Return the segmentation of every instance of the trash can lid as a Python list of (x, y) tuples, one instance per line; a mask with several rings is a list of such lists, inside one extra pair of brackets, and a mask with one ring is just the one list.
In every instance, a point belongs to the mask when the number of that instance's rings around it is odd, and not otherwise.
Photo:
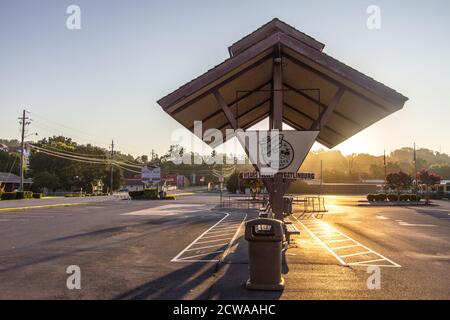
[(283, 240), (283, 223), (277, 219), (263, 218), (255, 219), (246, 222), (245, 227), (245, 240), (249, 241), (278, 242)]

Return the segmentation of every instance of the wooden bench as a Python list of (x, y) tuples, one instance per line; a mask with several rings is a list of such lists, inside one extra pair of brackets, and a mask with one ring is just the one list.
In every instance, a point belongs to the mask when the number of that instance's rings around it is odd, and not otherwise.
[(285, 222), (284, 226), (285, 228), (285, 236), (288, 243), (288, 244), (290, 243), (290, 239), (291, 235), (296, 234), (300, 234), (300, 232), (295, 226), (295, 225), (290, 222)]
[(259, 214), (259, 218), (270, 218), (271, 216), (271, 207), (269, 203), (264, 207), (260, 208)]

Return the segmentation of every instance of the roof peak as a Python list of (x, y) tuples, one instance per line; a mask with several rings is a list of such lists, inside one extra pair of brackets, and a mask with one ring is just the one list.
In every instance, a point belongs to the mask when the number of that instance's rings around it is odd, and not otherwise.
[(316, 40), (310, 36), (302, 32), (276, 17), (270, 21), (260, 27), (251, 33), (245, 36), (241, 39), (234, 43), (228, 48), (230, 56), (234, 56), (240, 53), (248, 48), (273, 34), (273, 33), (278, 32), (288, 35), (317, 50), (322, 51), (325, 46), (324, 44)]

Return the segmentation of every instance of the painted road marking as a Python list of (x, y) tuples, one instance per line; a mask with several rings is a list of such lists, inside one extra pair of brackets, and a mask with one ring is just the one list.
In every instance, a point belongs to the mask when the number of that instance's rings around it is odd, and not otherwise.
[[(0, 211), (18, 211), (32, 209), (50, 208), (57, 207), (65, 207), (72, 206), (85, 205), (95, 203), (93, 200), (92, 202), (88, 202), (70, 203), (53, 204), (39, 205), (34, 205), (18, 207), (0, 208)], [(97, 202), (102, 202), (100, 201), (99, 201)]]
[(201, 234), (185, 248), (176, 255), (170, 262), (217, 262), (224, 258), (229, 252), (230, 247), (233, 245), (242, 226), (246, 219), (247, 215), (243, 217), (240, 215), (237, 217), (225, 212), (225, 216), (216, 223)]
[(187, 213), (194, 213), (211, 209), (213, 207), (212, 205), (196, 204), (168, 204), (144, 209), (125, 213), (120, 215), (144, 216), (168, 216), (179, 215)]
[(399, 221), (398, 224), (402, 226), (419, 227), (436, 227), (436, 225), (428, 224), (419, 224), (409, 223), (401, 221)]
[(200, 244), (207, 243), (216, 242), (226, 240), (230, 240), (233, 238), (231, 237), (229, 238), (223, 239), (223, 238), (211, 240), (205, 241), (197, 241), (196, 244)]
[[(388, 258), (362, 244), (341, 232), (325, 222), (317, 219), (315, 215), (311, 215), (312, 219), (300, 220), (296, 217), (292, 216), (310, 235), (321, 243), (342, 265), (349, 266), (368, 266), (391, 267), (401, 267), (401, 266)], [(314, 231), (321, 227), (323, 231), (328, 229), (327, 233)], [(333, 246), (332, 244), (337, 244), (337, 246)]]
[(206, 246), (202, 247), (198, 247), (191, 249), (185, 250), (187, 251), (191, 251), (205, 249), (214, 247), (227, 245), (229, 243), (221, 243), (219, 244)]

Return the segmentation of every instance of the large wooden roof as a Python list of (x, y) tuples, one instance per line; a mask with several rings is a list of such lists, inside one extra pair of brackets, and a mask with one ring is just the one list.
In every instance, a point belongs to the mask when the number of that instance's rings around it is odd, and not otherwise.
[[(383, 118), (401, 109), (408, 99), (396, 91), (325, 54), (323, 44), (279, 20), (274, 19), (229, 47), (230, 58), (174, 91), (159, 100), (158, 104), (170, 115), (192, 132), (194, 121), (203, 121), (203, 130), (214, 128), (224, 131), (233, 128), (226, 111), (218, 98), (217, 92), (235, 119), (239, 128), (246, 129), (268, 117), (271, 111), (271, 103), (273, 96), (272, 83), (273, 75), (274, 55), (282, 60), (283, 102), (283, 122), (298, 130), (309, 130), (320, 124), (320, 134), (316, 140), (330, 149)], [(325, 119), (321, 117), (329, 105), (334, 105)]]

